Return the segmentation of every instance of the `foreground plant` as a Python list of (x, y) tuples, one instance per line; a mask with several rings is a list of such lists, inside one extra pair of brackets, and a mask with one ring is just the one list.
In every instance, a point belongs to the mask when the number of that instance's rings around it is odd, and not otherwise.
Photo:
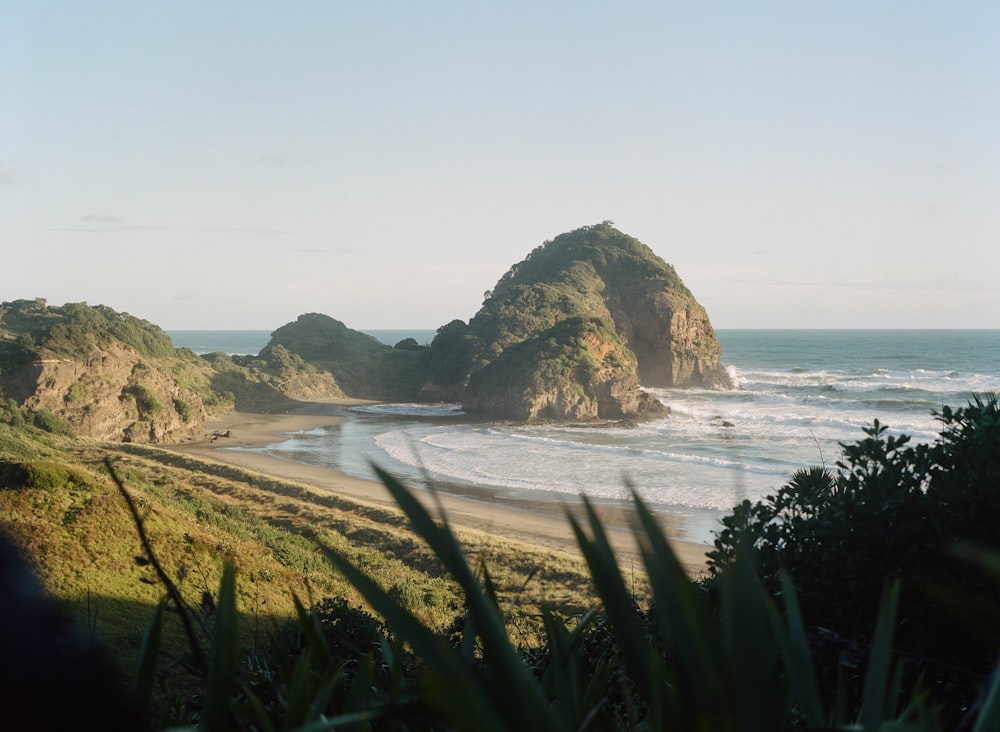
[[(601, 729), (772, 730), (794, 727), (813, 729), (938, 729), (937, 711), (918, 694), (904, 703), (899, 694), (899, 665), (891, 655), (899, 588), (895, 583), (886, 589), (876, 622), (860, 700), (852, 705), (845, 690), (837, 693), (833, 706), (825, 708), (811, 663), (811, 651), (791, 582), (782, 575), (784, 602), (780, 611), (755, 578), (749, 553), (735, 559), (732, 571), (719, 581), (719, 607), (713, 607), (706, 592), (688, 579), (655, 519), (639, 497), (634, 495), (637, 537), (654, 597), (648, 614), (635, 605), (595, 510), (585, 499), (586, 520), (569, 519), (588, 564), (615, 642), (592, 664), (579, 652), (594, 616), (586, 618), (572, 630), (550, 616), (546, 618), (547, 663), (542, 674), (530, 673), (508, 637), (486, 572), (477, 578), (443, 516), (435, 520), (408, 489), (382, 470), (377, 473), (419, 533), (465, 590), (468, 608), (465, 638), (457, 649), (434, 634), (342, 556), (330, 551), (330, 558), (427, 665), (421, 681), (422, 701), (449, 727), (460, 729)], [(977, 731), (999, 721), (996, 679), (978, 716)], [(614, 688), (612, 677), (627, 688)], [(861, 708), (856, 717), (846, 710)]]
[[(412, 525), (464, 592), (466, 610), (455, 639), (430, 629), (395, 597), (338, 551), (323, 547), (328, 559), (351, 581), (392, 632), (368, 635), (361, 652), (348, 659), (331, 643), (316, 612), (298, 604), (294, 643), (273, 638), (269, 654), (255, 654), (239, 649), (235, 603), (235, 571), (227, 565), (220, 587), (208, 655), (202, 673), (205, 691), (191, 729), (329, 730), (338, 729), (573, 730), (665, 729), (692, 730), (941, 730), (939, 711), (922, 692), (901, 692), (902, 662), (892, 652), (901, 585), (895, 582), (885, 586), (857, 690), (841, 678), (832, 694), (814, 664), (811, 642), (789, 574), (778, 571), (780, 605), (757, 579), (751, 547), (736, 552), (728, 569), (717, 577), (713, 595), (687, 577), (655, 519), (638, 495), (634, 495), (636, 535), (652, 595), (648, 609), (639, 606), (629, 590), (594, 507), (584, 499), (584, 518), (568, 517), (588, 566), (602, 608), (572, 620), (542, 612), (543, 646), (525, 648), (512, 641), (487, 568), (474, 569), (440, 508), (436, 517), (398, 480), (376, 467), (376, 472)], [(1000, 678), (995, 675), (968, 719), (970, 729), (979, 732), (1000, 726)], [(151, 620), (138, 665), (138, 691), (148, 694), (162, 611)]]
[(842, 655), (850, 655), (871, 643), (871, 617), (876, 613), (886, 578), (900, 580), (896, 646), (906, 660), (903, 687), (913, 694), (921, 683), (945, 709), (945, 720), (958, 726), (967, 717), (990, 680), (1000, 649), (1000, 583), (990, 581), (979, 562), (969, 561), (970, 551), (988, 554), (1000, 551), (1000, 537), (995, 526), (1000, 515), (1000, 404), (995, 394), (984, 394), (955, 410), (944, 406), (936, 416), (941, 425), (939, 437), (930, 444), (912, 444), (908, 435), (894, 436), (877, 420), (856, 443), (843, 445), (843, 456), (833, 469), (815, 467), (799, 471), (773, 495), (755, 503), (744, 501), (726, 519), (710, 556), (710, 570), (716, 579), (730, 573), (734, 561), (751, 550), (762, 585), (775, 597), (783, 593), (786, 574), (798, 592), (804, 619), (815, 639), (813, 646), (825, 688), (836, 688)]

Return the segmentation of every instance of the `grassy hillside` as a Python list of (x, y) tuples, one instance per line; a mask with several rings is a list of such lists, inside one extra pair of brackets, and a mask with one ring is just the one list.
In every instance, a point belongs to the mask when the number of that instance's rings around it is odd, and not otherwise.
[[(113, 663), (126, 676), (132, 673), (144, 628), (165, 591), (147, 560), (124, 500), (109, 477), (103, 461), (109, 460), (138, 505), (156, 555), (193, 608), (214, 604), (226, 560), (236, 567), (236, 604), (245, 647), (258, 647), (274, 629), (294, 617), (296, 595), (307, 606), (332, 598), (360, 608), (362, 597), (326, 560), (316, 541), (339, 551), (376, 578), (382, 587), (430, 627), (443, 631), (462, 613), (462, 595), (430, 551), (415, 537), (398, 511), (315, 492), (305, 486), (274, 480), (226, 465), (199, 460), (149, 446), (100, 444), (45, 432), (32, 427), (0, 424), (0, 527), (31, 557), (47, 590), (72, 613), (89, 638), (113, 654)], [(580, 560), (474, 532), (460, 534), (470, 556), (488, 565), (499, 595), (521, 632), (532, 632), (533, 618), (543, 604), (572, 615), (592, 603), (589, 581)], [(171, 700), (184, 698), (197, 688), (197, 681), (177, 666), (156, 702), (159, 716), (170, 714)], [(163, 661), (182, 658), (189, 650), (177, 615), (166, 615)]]

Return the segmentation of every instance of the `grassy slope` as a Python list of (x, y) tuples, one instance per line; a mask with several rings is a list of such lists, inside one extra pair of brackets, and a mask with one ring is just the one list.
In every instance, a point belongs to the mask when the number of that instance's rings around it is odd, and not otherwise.
[[(102, 465), (108, 457), (141, 509), (155, 552), (190, 604), (198, 606), (204, 593), (214, 594), (219, 586), (224, 558), (231, 557), (237, 566), (237, 602), (246, 645), (257, 643), (275, 622), (293, 616), (293, 593), (308, 605), (325, 597), (346, 597), (351, 605), (362, 604), (357, 592), (329, 566), (316, 547), (316, 539), (347, 554), (428, 625), (442, 630), (461, 612), (462, 601), (452, 580), (443, 577), (440, 565), (395, 510), (354, 501), (223, 465), (144, 446), (101, 444), (49, 435), (30, 428), (16, 431), (0, 424), (0, 458), (68, 469), (71, 478), (54, 487), (19, 486), (8, 480), (0, 484), (0, 528), (13, 536), (35, 563), (47, 590), (68, 607), (93, 638), (112, 653), (114, 664), (127, 672), (133, 666), (143, 628), (163, 593), (152, 568), (136, 561), (143, 551), (124, 503)], [(480, 533), (460, 531), (470, 557), (487, 565), (503, 603), (522, 632), (533, 624), (527, 619), (543, 605), (574, 614), (593, 603), (589, 579), (581, 560)], [(168, 615), (165, 644), (169, 656), (186, 649), (177, 616)]]

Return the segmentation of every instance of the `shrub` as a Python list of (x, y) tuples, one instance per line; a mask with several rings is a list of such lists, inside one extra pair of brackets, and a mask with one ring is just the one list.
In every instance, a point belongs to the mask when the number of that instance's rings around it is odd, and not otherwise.
[(120, 398), (125, 399), (132, 398), (135, 402), (140, 419), (147, 420), (162, 409), (162, 405), (150, 389), (142, 384), (134, 384), (126, 387), (122, 390)]
[(174, 408), (181, 418), (184, 423), (188, 423), (191, 419), (193, 413), (189, 404), (185, 401), (178, 398), (174, 398), (173, 401)]
[(23, 412), (14, 399), (9, 399), (5, 402), (0, 402), (0, 422), (7, 424), (15, 428), (22, 427), (25, 423), (25, 417)]
[(375, 616), (359, 607), (352, 607), (344, 597), (327, 597), (310, 607), (310, 613), (318, 621), (331, 648), (343, 653), (348, 652), (359, 655), (376, 647), (380, 640), (389, 636), (389, 629)]
[(81, 472), (58, 462), (41, 460), (27, 461), (5, 461), (0, 461), (0, 484), (8, 488), (33, 488), (43, 490), (52, 490), (76, 487), (87, 487), (91, 485), (91, 480)]
[(798, 590), (806, 623), (846, 642), (865, 642), (885, 581), (902, 579), (899, 645), (904, 652), (923, 658), (919, 668), (953, 695), (956, 684), (968, 700), (974, 698), (976, 681), (991, 670), (1000, 641), (1000, 630), (987, 624), (955, 623), (954, 607), (1000, 607), (1000, 593), (953, 553), (961, 543), (1000, 550), (996, 522), (1000, 514), (1000, 411), (995, 394), (974, 398), (964, 409), (943, 408), (937, 417), (943, 428), (935, 443), (911, 445), (909, 436), (891, 436), (879, 421), (864, 429), (865, 439), (843, 447), (843, 458), (833, 471), (817, 467), (799, 471), (776, 493), (755, 504), (745, 500), (726, 518), (710, 555), (711, 584), (728, 573), (740, 554), (753, 549), (762, 582), (774, 594), (781, 593), (780, 572), (787, 571)]
[(66, 402), (71, 403), (85, 399), (88, 393), (86, 388), (81, 382), (75, 382), (69, 389), (65, 397)]
[(68, 423), (60, 417), (52, 413), (42, 410), (30, 412), (30, 420), (32, 425), (40, 429), (53, 434), (70, 436), (74, 433)]

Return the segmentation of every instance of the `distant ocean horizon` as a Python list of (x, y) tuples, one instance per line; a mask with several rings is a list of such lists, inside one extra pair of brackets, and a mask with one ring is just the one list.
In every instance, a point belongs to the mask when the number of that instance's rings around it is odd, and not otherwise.
[[(697, 389), (648, 389), (672, 409), (669, 417), (631, 429), (490, 423), (468, 419), (457, 405), (378, 404), (349, 409), (350, 421), (300, 434), (261, 450), (283, 458), (332, 467), (360, 477), (371, 478), (370, 460), (414, 483), (427, 475), (438, 484), (513, 500), (564, 501), (585, 494), (598, 501), (617, 503), (626, 500), (627, 485), (632, 485), (671, 523), (674, 536), (710, 544), (720, 518), (742, 499), (757, 500), (779, 488), (796, 469), (823, 464), (832, 467), (840, 457), (840, 445), (864, 438), (863, 429), (877, 419), (895, 434), (906, 433), (919, 443), (935, 439), (939, 426), (932, 413), (944, 406), (961, 407), (976, 394), (1000, 391), (1000, 330), (718, 330), (723, 360), (737, 387), (732, 392)], [(168, 331), (175, 344), (201, 352), (257, 353), (269, 340), (269, 331)], [(435, 330), (366, 331), (390, 346), (408, 336), (429, 344)]]

